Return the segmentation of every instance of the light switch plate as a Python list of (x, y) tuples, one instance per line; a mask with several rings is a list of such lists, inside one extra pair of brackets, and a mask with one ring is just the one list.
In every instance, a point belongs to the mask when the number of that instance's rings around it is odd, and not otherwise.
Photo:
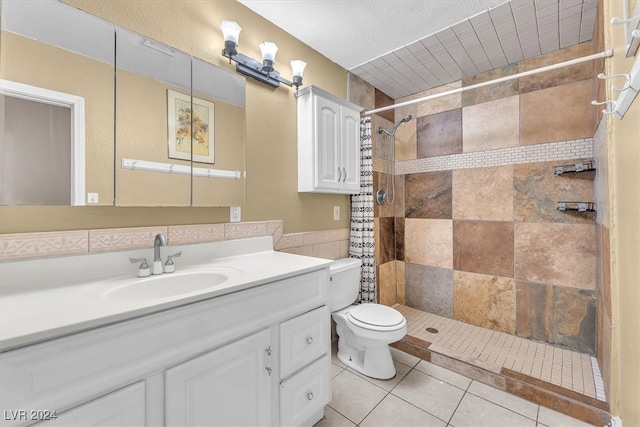
[(230, 207), (230, 222), (241, 222), (241, 207)]
[(336, 221), (340, 220), (340, 206), (334, 206), (333, 220)]
[(87, 193), (87, 203), (90, 204), (95, 204), (99, 202), (99, 197), (98, 193)]

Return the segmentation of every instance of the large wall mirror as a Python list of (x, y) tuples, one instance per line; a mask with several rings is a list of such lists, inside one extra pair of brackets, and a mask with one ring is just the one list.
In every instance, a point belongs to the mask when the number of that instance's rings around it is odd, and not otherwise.
[[(99, 205), (112, 205), (114, 198), (113, 170), (114, 48), (113, 25), (56, 1), (18, 2), (2, 2), (2, 31), (0, 40), (0, 90), (3, 107), (0, 111), (0, 154), (2, 162), (2, 184), (0, 197), (2, 205), (85, 205), (85, 192), (96, 194)], [(80, 104), (64, 103), (65, 98), (83, 100)], [(83, 150), (72, 150), (71, 141), (77, 146), (83, 146)], [(80, 124), (76, 118), (84, 116)], [(16, 104), (20, 104), (20, 111), (16, 110)]]
[[(245, 200), (245, 81), (243, 77), (144, 36), (120, 27), (55, 0), (43, 0), (36, 2), (3, 2), (0, 75), (0, 130), (3, 134), (0, 155), (2, 170), (1, 205), (73, 205), (160, 206), (242, 206)], [(53, 192), (45, 184), (59, 183), (61, 196), (52, 199)], [(44, 126), (36, 131), (28, 123), (36, 121)], [(37, 95), (21, 94), (14, 86)], [(51, 140), (42, 135), (64, 135)], [(33, 116), (25, 116), (22, 111), (32, 111)]]

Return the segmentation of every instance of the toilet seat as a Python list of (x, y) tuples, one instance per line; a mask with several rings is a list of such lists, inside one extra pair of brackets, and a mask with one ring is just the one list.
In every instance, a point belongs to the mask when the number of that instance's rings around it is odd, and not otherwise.
[(386, 331), (393, 331), (401, 328), (406, 324), (406, 320), (402, 314), (393, 308), (379, 304), (368, 303), (351, 307), (346, 315), (349, 322), (355, 325), (369, 330)]

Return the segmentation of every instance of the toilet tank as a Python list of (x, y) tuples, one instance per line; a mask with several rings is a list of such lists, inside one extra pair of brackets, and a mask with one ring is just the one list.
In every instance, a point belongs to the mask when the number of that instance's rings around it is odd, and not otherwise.
[(337, 311), (350, 305), (355, 302), (358, 296), (360, 287), (361, 270), (362, 260), (354, 258), (343, 258), (335, 261), (330, 267), (329, 300), (329, 304), (331, 312)]

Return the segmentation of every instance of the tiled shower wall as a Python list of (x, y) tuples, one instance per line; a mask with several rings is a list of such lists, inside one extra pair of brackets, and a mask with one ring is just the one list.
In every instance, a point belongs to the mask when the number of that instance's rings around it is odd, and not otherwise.
[[(394, 206), (375, 207), (376, 223), (379, 301), (385, 304), (401, 303), (429, 312), (485, 327), (594, 354), (596, 319), (596, 229), (594, 213), (561, 212), (556, 209), (557, 201), (594, 201), (594, 173), (554, 175), (554, 167), (593, 158), (592, 62), (582, 64), (403, 107), (395, 111), (395, 122), (410, 113), (414, 119), (397, 130), (395, 160), (397, 201)], [(418, 94), (414, 98), (492, 79), (591, 54), (591, 43), (585, 43)], [(386, 163), (379, 159), (375, 164), (374, 187), (386, 187)], [(352, 78), (350, 90), (353, 99), (366, 102), (366, 85)], [(374, 157), (385, 157), (384, 143), (376, 133), (374, 137)], [(394, 126), (390, 119), (375, 116), (373, 128)]]

